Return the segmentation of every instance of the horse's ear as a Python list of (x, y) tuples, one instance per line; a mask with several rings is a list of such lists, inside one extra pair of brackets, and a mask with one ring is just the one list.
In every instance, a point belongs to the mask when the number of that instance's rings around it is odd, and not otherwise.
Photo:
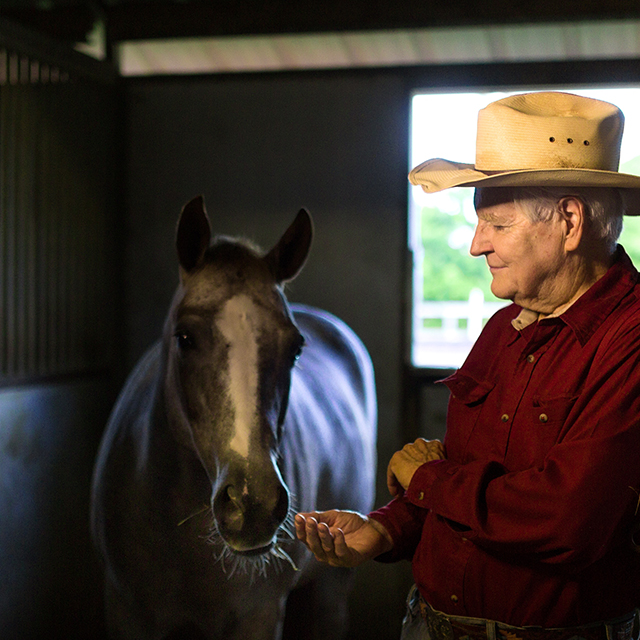
[(293, 222), (270, 252), (264, 257), (268, 264), (278, 283), (289, 281), (296, 277), (304, 265), (308, 256), (313, 236), (313, 226), (311, 216), (305, 209), (301, 209)]
[(188, 272), (198, 265), (210, 243), (211, 235), (210, 223), (204, 205), (204, 197), (201, 195), (194, 198), (185, 205), (181, 211), (176, 234), (176, 246), (179, 262), (182, 268)]

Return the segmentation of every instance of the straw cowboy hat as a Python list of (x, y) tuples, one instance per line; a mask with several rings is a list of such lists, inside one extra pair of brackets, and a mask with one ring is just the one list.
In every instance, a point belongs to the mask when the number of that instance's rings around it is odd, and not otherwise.
[(618, 172), (624, 117), (620, 109), (607, 102), (561, 92), (539, 92), (511, 96), (492, 103), (478, 112), (478, 118), (475, 165), (465, 164), (437, 158), (429, 160), (415, 167), (409, 174), (411, 184), (420, 185), (428, 194), (459, 186), (480, 187), (515, 186), (622, 187), (628, 214), (640, 215), (640, 177)]

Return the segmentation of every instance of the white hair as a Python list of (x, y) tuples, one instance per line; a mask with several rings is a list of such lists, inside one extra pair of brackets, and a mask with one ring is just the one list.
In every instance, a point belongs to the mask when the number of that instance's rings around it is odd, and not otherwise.
[(564, 197), (574, 196), (580, 199), (584, 205), (588, 222), (593, 236), (605, 242), (610, 252), (614, 251), (623, 226), (624, 201), (619, 189), (608, 187), (497, 187), (476, 189), (475, 203), (477, 208), (497, 203), (510, 201), (519, 206), (532, 222), (543, 222), (551, 220), (558, 211), (558, 201)]

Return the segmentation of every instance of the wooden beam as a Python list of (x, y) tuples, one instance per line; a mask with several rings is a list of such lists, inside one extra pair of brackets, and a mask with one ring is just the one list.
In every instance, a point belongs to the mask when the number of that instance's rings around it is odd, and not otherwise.
[(217, 0), (211, 3), (200, 0), (148, 0), (144, 1), (114, 0), (99, 3), (82, 0), (71, 5), (68, 0), (51, 0), (50, 9), (24, 8), (0, 9), (0, 17), (4, 16), (60, 39), (70, 41), (83, 41), (93, 25), (98, 7), (105, 22), (110, 42), (129, 40), (182, 37), (286, 34), (291, 33), (316, 33), (437, 27), (442, 26), (487, 25), (640, 18), (640, 3), (635, 0), (527, 0), (487, 0), (483, 3), (473, 0), (299, 0)]
[(561, 2), (554, 0), (490, 0), (484, 3), (473, 0), (428, 1), (424, 0), (298, 0), (294, 2), (283, 0), (218, 0), (212, 3), (197, 1), (177, 3), (164, 1), (142, 3), (121, 2), (106, 9), (109, 37), (113, 41), (159, 38), (208, 36), (255, 35), (397, 29), (471, 25), (636, 18), (640, 17), (640, 4), (635, 0), (568, 0)]

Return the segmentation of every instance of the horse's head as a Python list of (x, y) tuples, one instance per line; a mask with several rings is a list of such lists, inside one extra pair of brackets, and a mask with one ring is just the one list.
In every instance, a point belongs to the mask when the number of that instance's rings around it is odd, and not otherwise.
[(165, 330), (167, 365), (165, 392), (173, 424), (183, 445), (194, 448), (208, 474), (212, 486), (211, 503), (217, 530), (229, 550), (237, 553), (255, 555), (270, 551), (289, 510), (289, 494), (277, 465), (278, 448), (287, 407), (292, 368), (301, 352), (303, 342), (281, 290), (281, 284), (297, 276), (307, 257), (312, 239), (312, 226), (309, 214), (303, 209), (272, 250), (263, 256), (246, 243), (219, 238), (210, 245), (210, 227), (202, 198), (198, 197), (186, 204), (179, 219), (176, 242), (180, 268), (180, 284), (172, 305)]

